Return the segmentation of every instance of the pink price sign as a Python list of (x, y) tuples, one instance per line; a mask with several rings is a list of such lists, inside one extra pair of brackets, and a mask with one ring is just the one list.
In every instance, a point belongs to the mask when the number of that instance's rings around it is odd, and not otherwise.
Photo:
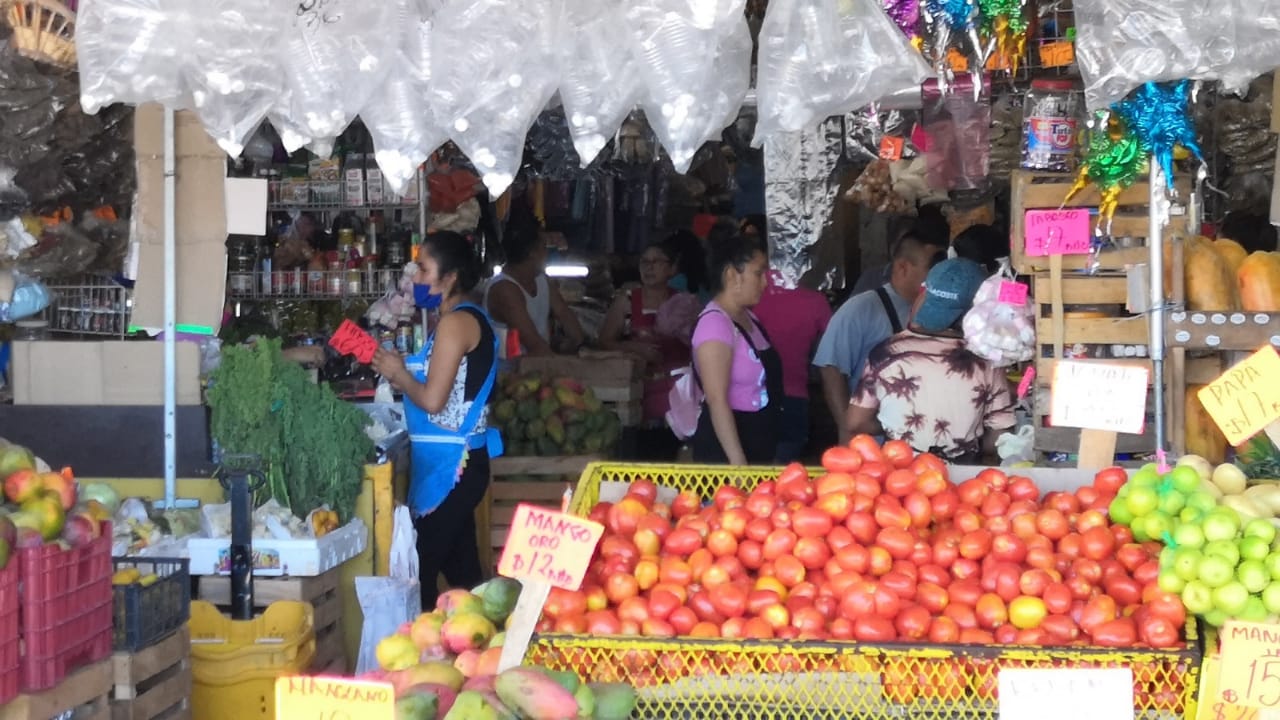
[(1092, 246), (1089, 210), (1084, 208), (1057, 210), (1027, 210), (1024, 217), (1025, 238), (1024, 251), (1026, 256), (1033, 257), (1056, 255), (1089, 254)]
[(1013, 281), (1002, 281), (999, 288), (998, 299), (999, 302), (1016, 306), (1021, 306), (1026, 303), (1028, 295), (1028, 285)]

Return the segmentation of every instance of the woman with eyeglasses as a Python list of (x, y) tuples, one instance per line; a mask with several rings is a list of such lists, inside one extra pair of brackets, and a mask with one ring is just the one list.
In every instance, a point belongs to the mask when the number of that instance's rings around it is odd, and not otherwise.
[(622, 290), (616, 295), (598, 335), (601, 348), (634, 353), (646, 361), (643, 422), (644, 436), (638, 445), (655, 449), (647, 459), (673, 459), (678, 444), (664, 422), (672, 380), (671, 371), (689, 364), (691, 334), (700, 304), (692, 294), (673, 289), (669, 283), (677, 272), (677, 253), (664, 242), (652, 242), (642, 253), (639, 263), (641, 286)]

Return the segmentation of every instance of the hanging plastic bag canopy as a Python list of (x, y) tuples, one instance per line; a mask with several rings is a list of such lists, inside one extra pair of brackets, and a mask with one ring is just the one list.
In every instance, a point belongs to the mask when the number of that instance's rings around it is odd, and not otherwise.
[(396, 43), (387, 40), (399, 36), (397, 4), (388, 2), (342, 2), (338, 0), (305, 0), (283, 15), (283, 23), (277, 30), (278, 53), (286, 91), (271, 108), (267, 116), (279, 133), (287, 151), (291, 152), (305, 145), (324, 158), (331, 154), (332, 142), (367, 104), (373, 93), (381, 89), (395, 57)]
[(744, 0), (648, 0), (627, 6), (626, 19), (634, 56), (638, 62), (645, 89), (641, 102), (647, 119), (678, 172), (687, 171), (696, 152), (708, 140), (716, 138), (736, 116), (749, 84), (751, 39), (744, 13)]
[(757, 85), (759, 119), (752, 145), (759, 146), (773, 133), (811, 130), (824, 118), (859, 109), (905, 88), (917, 86), (931, 74), (925, 61), (874, 0), (773, 0), (760, 30)]
[(249, 138), (264, 119), (272, 105), (283, 92), (279, 62), (275, 54), (276, 33), (290, 13), (291, 7), (280, 3), (264, 3), (259, 0), (206, 0), (200, 4), (199, 25), (187, 34), (187, 48), (182, 71), (185, 88), (191, 95), (193, 108), (209, 135), (232, 157), (239, 156)]
[(86, 0), (80, 4), (77, 16), (76, 39), (81, 105), (86, 114), (95, 114), (103, 107), (115, 103), (140, 104), (148, 102), (159, 102), (171, 108), (185, 108), (191, 103), (183, 81), (182, 66), (191, 44), (190, 0)]
[(433, 79), (427, 100), (447, 127), (451, 138), (473, 163), (490, 193), (497, 197), (512, 183), (522, 160), (525, 137), (536, 118), (554, 94), (561, 75), (556, 60), (556, 46), (568, 41), (562, 32), (563, 0), (469, 0), (448, 3), (436, 15), (432, 35)]
[(401, 29), (395, 60), (396, 70), (388, 75), (382, 87), (366, 104), (360, 115), (373, 140), (376, 160), (385, 179), (397, 195), (402, 194), (416, 170), (447, 138), (447, 129), (442, 125), (428, 99), (433, 74), (432, 41), (434, 6), (420, 7), (419, 3), (402, 0), (398, 5), (396, 25)]
[(639, 99), (643, 90), (639, 72), (632, 56), (621, 4), (618, 0), (567, 0), (565, 40), (561, 45), (560, 67), (562, 72), (559, 93), (571, 137), (582, 167), (587, 167), (616, 133)]

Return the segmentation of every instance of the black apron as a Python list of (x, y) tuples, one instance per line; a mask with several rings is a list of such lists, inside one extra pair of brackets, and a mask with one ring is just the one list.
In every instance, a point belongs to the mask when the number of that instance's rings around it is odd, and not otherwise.
[[(753, 322), (770, 345), (763, 350), (757, 349), (748, 332), (734, 322), (737, 332), (741, 334), (764, 369), (767, 402), (763, 408), (753, 412), (732, 410), (740, 442), (748, 463), (752, 465), (773, 464), (779, 437), (778, 428), (781, 404), (784, 398), (784, 391), (781, 359), (763, 327), (752, 317)], [(716, 435), (711, 418), (711, 414), (704, 401), (695, 433), (691, 440), (692, 458), (696, 463), (725, 464), (728, 459)]]

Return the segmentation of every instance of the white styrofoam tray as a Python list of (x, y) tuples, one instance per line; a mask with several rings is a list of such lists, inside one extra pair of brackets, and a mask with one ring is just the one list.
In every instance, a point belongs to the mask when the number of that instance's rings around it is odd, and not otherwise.
[[(323, 574), (360, 554), (368, 545), (368, 529), (360, 518), (353, 518), (348, 524), (318, 539), (254, 539), (252, 546), (255, 576), (315, 576)], [(192, 538), (188, 540), (191, 575), (225, 575), (230, 573), (230, 539)]]

